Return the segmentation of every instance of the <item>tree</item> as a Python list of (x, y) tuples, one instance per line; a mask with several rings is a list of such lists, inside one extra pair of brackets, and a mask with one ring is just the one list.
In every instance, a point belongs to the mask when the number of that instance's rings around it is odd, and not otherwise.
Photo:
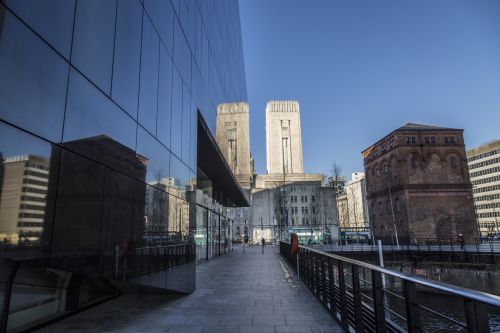
[(275, 186), (272, 190), (273, 200), (273, 208), (274, 216), (276, 220), (278, 231), (278, 236), (279, 240), (282, 240), (282, 232), (284, 228), (288, 226), (288, 197), (286, 179), (286, 175), (287, 174), (283, 173), (278, 181), (275, 182)]

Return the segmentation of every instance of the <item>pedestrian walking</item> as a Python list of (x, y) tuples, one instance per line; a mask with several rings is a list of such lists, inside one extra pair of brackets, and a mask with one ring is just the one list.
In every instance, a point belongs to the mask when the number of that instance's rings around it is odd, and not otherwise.
[(464, 249), (465, 243), (463, 235), (460, 233), (459, 232), (458, 238), (459, 244), (460, 242), (461, 250), (463, 250)]
[(266, 242), (263, 236), (261, 239), (262, 254), (264, 254), (264, 247), (266, 246)]

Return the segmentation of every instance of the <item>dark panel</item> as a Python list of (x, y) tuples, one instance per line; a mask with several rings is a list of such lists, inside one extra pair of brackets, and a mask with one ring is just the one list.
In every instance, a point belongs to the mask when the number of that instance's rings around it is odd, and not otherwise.
[(142, 8), (140, 4), (137, 0), (124, 0), (118, 2), (117, 15), (115, 45), (113, 71), (113, 78), (111, 96), (122, 108), (134, 118), (137, 117), (139, 87), (139, 74), (140, 66), (142, 19)]
[(172, 104), (172, 109), (171, 142), (170, 147), (173, 153), (180, 157), (182, 153), (182, 123), (183, 101), (183, 82), (178, 72), (174, 67), (173, 74)]
[(162, 41), (171, 56), (173, 53), (173, 35), (174, 11), (171, 5), (171, 1), (157, 0), (146, 0), (144, 4), (146, 10), (151, 18), (154, 25), (159, 33), (160, 37)]
[(172, 99), (172, 62), (170, 57), (164, 47), (160, 45), (160, 59), (159, 76), (158, 99), (158, 108), (157, 131), (157, 137), (165, 146), (170, 147), (171, 121)]
[[(64, 134), (64, 145), (68, 146), (72, 142), (78, 143), (70, 145), (72, 149), (88, 157), (133, 176), (135, 159), (136, 128), (137, 124), (125, 113), (77, 72), (72, 70), (70, 76), (67, 111)], [(92, 150), (91, 145), (107, 147), (106, 152)], [(120, 159), (124, 163), (117, 163)]]
[[(102, 223), (104, 189), (105, 185), (105, 168), (98, 164), (88, 159), (67, 151), (62, 151), (58, 191), (56, 202), (56, 210), (52, 246), (51, 266), (68, 271), (97, 274), (99, 270), (100, 243)], [(84, 139), (80, 142), (73, 142), (71, 146), (87, 144)]]
[(77, 6), (74, 33), (73, 46), (71, 61), (79, 70), (108, 95), (110, 94), (111, 84), (115, 25), (116, 5), (116, 0), (86, 0), (77, 2)]
[(169, 164), (170, 154), (169, 150), (165, 147), (142, 128), (140, 126), (137, 135), (137, 154), (144, 162), (146, 174), (142, 178), (148, 183), (169, 183)]
[(5, 0), (6, 5), (27, 24), (68, 60), (70, 56), (75, 4), (75, 0), (59, 0), (43, 1), (21, 0)]
[(139, 102), (138, 121), (142, 125), (151, 133), (156, 136), (157, 105), (158, 99), (158, 79), (159, 57), (159, 41), (158, 36), (149, 19), (145, 15), (143, 22), (142, 52), (141, 59), (140, 88)]
[[(68, 72), (69, 68), (68, 64), (16, 18), (8, 12), (4, 12), (5, 16), (0, 36), (0, 118), (55, 142), (60, 141), (62, 129)], [(5, 11), (0, 4), (0, 12)]]

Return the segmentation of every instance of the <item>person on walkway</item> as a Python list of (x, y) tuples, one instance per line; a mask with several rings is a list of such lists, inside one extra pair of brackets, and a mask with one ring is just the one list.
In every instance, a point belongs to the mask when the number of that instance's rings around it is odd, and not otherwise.
[(458, 239), (458, 240), (460, 244), (462, 251), (464, 248), (465, 243), (463, 235), (460, 233), (459, 232)]
[(261, 239), (262, 251), (262, 255), (264, 252), (264, 247), (266, 246), (266, 242), (264, 237), (262, 237)]

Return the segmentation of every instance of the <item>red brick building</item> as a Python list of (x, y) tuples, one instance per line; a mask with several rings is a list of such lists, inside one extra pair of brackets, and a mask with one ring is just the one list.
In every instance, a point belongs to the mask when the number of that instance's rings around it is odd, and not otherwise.
[(362, 152), (366, 178), (370, 219), (375, 237), (395, 240), (396, 233), (400, 243), (422, 241), (428, 239), (456, 240), (461, 232), (466, 239), (479, 237), (475, 215), (462, 129), (456, 129), (409, 123), (392, 132)]

